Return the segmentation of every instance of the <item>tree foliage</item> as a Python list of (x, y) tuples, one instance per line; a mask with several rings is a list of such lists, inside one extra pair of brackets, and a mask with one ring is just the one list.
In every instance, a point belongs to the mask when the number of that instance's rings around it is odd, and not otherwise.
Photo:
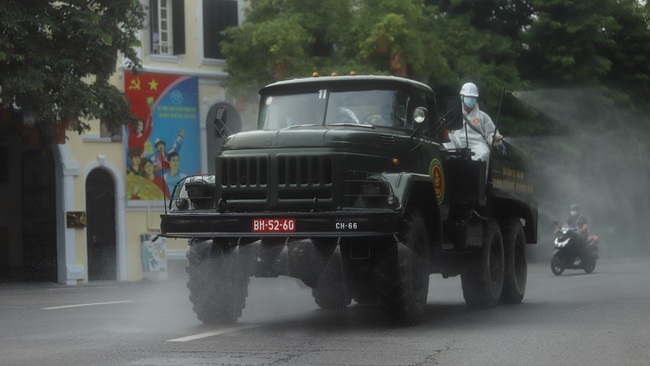
[[(302, 0), (252, 0), (243, 26), (228, 31), (230, 39), (223, 44), (231, 78), (229, 91), (239, 94), (243, 90), (254, 90), (271, 81), (284, 78), (309, 75), (313, 71), (346, 73), (350, 71), (406, 76), (432, 85), (440, 95), (456, 94), (461, 83), (472, 80), (481, 87), (481, 107), (493, 115), (498, 112), (504, 90), (528, 90), (538, 88), (576, 87), (607, 88), (608, 92), (598, 93), (603, 99), (595, 102), (628, 107), (650, 115), (647, 97), (650, 91), (650, 35), (648, 6), (634, 0), (481, 0), (338, 0), (334, 1)], [(553, 133), (557, 130), (540, 111), (531, 110), (521, 103), (503, 103), (502, 127), (513, 133), (538, 134)]]
[(75, 129), (80, 133), (89, 129), (88, 120), (100, 119), (110, 127), (119, 126), (131, 119), (128, 103), (118, 89), (108, 83), (108, 79), (115, 71), (116, 60), (119, 51), (132, 61), (132, 68), (141, 67), (135, 48), (140, 44), (135, 34), (141, 29), (145, 15), (144, 9), (138, 0), (97, 0), (39, 1), (4, 0), (0, 10), (0, 65), (1, 109), (18, 108), (28, 121), (32, 121), (39, 130), (46, 134), (59, 124)]

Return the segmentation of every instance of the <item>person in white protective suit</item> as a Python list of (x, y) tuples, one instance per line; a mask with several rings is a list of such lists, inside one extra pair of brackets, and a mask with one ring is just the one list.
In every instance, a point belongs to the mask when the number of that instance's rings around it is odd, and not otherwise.
[(496, 131), (496, 127), (488, 114), (480, 110), (477, 101), (479, 94), (477, 86), (473, 83), (468, 82), (463, 85), (460, 91), (461, 101), (463, 109), (463, 128), (450, 132), (450, 142), (443, 145), (449, 149), (469, 147), (473, 154), (472, 159), (475, 160), (488, 161), (492, 146), (498, 146), (502, 144), (503, 136)]

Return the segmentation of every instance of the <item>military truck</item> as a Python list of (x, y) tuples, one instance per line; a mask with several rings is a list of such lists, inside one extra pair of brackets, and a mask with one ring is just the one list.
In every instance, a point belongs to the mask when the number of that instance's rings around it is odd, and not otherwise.
[[(215, 160), (215, 174), (188, 177), (176, 186), (167, 211), (161, 217), (161, 236), (188, 239), (188, 287), (195, 314), (204, 323), (235, 323), (244, 310), (250, 277), (292, 276), (310, 287), (316, 303), (324, 309), (343, 309), (352, 303), (377, 305), (388, 320), (408, 325), (421, 321), (427, 304), (430, 274), (437, 273), (446, 278), (460, 275), (465, 303), (472, 308), (493, 307), (500, 303), (520, 303), (524, 297), (527, 275), (525, 244), (537, 243), (537, 212), (531, 185), (524, 169), (494, 152), (490, 162), (474, 161), (468, 149), (446, 149), (448, 130), (463, 128), (460, 98), (449, 98), (439, 106), (429, 85), (400, 77), (350, 75), (302, 78), (276, 82), (261, 89), (257, 130), (227, 136)], [(218, 109), (214, 120), (217, 136), (227, 135), (227, 110)]]

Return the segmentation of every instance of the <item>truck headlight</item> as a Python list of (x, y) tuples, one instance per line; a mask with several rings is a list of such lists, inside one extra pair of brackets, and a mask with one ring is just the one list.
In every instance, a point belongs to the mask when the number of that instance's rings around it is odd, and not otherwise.
[(342, 193), (344, 206), (363, 208), (382, 208), (395, 207), (397, 200), (392, 191), (390, 184), (380, 176), (368, 172), (356, 171), (348, 171), (343, 180)]
[(379, 184), (381, 182), (366, 182), (366, 183), (362, 185), (362, 189), (361, 192), (363, 196), (367, 198), (374, 197), (378, 196), (381, 192), (381, 188)]
[(392, 207), (396, 207), (398, 203), (397, 197), (393, 195), (389, 195), (386, 200), (387, 204)]

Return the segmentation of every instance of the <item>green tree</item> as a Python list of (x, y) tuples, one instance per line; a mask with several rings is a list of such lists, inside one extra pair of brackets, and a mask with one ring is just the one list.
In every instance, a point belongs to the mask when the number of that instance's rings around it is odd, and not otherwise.
[(222, 50), (228, 62), (227, 70), (230, 76), (228, 84), (230, 92), (236, 95), (248, 95), (268, 82), (288, 77), (309, 75), (313, 72), (334, 72), (352, 58), (348, 47), (350, 42), (349, 25), (352, 14), (352, 0), (333, 0), (325, 2), (317, 0), (252, 0), (246, 11), (247, 21), (240, 26), (225, 31), (229, 40), (222, 43)]
[[(587, 2), (568, 0), (530, 0), (535, 9), (535, 18), (530, 27), (526, 29), (522, 38), (526, 47), (519, 58), (518, 67), (524, 77), (537, 87), (586, 87), (603, 90), (597, 93), (598, 99), (591, 101), (593, 105), (605, 105), (639, 111), (646, 114), (641, 120), (647, 120), (650, 110), (646, 97), (650, 91), (650, 17), (647, 5), (643, 6), (637, 0), (596, 0)], [(619, 128), (609, 123), (602, 123), (600, 128), (611, 129)]]
[(631, 105), (642, 110), (647, 107), (648, 86), (650, 43), (648, 27), (648, 5), (642, 6), (635, 0), (596, 0), (588, 2), (571, 0), (386, 0), (252, 0), (247, 13), (247, 20), (242, 26), (229, 30), (230, 40), (223, 45), (230, 75), (229, 91), (241, 94), (242, 90), (254, 90), (271, 81), (283, 78), (308, 75), (315, 71), (325, 74), (354, 70), (360, 73), (390, 74), (404, 76), (431, 84), (441, 97), (456, 94), (464, 81), (474, 81), (481, 89), (481, 107), (494, 117), (500, 110), (501, 128), (512, 134), (547, 134), (559, 131), (542, 114), (506, 96), (501, 106), (502, 90), (527, 90), (543, 87), (573, 86), (610, 87), (610, 92), (598, 92), (598, 105)]
[(230, 76), (230, 91), (239, 94), (248, 89), (256, 89), (268, 82), (282, 78), (308, 75), (315, 71), (322, 74), (351, 72), (406, 75), (425, 81), (432, 75), (444, 75), (447, 69), (442, 52), (442, 44), (431, 30), (430, 10), (417, 0), (382, 1), (359, 0), (334, 0), (325, 2), (317, 0), (253, 0), (248, 10), (246, 23), (226, 31), (229, 38), (222, 46), (227, 60)]
[(610, 31), (618, 31), (620, 26), (611, 14), (613, 9), (618, 6), (615, 1), (607, 0), (580, 1), (566, 0), (532, 0), (535, 11), (536, 19), (524, 38), (528, 50), (522, 55), (520, 67), (526, 77), (549, 86), (566, 85), (597, 85), (610, 71), (612, 62), (601, 50), (614, 48), (615, 42), (610, 35)]
[(403, 0), (379, 0), (375, 1), (361, 1), (356, 12), (355, 33), (358, 37), (357, 45), (361, 62), (378, 71), (404, 77), (410, 77), (427, 83), (432, 78), (444, 78), (448, 72), (449, 68), (443, 55), (443, 44), (436, 34), (436, 26), (432, 21), (437, 13), (437, 9), (431, 7), (427, 8), (421, 1)]
[(608, 30), (609, 37), (613, 40), (613, 47), (603, 49), (603, 53), (611, 60), (612, 65), (606, 78), (604, 84), (631, 96), (634, 105), (650, 116), (650, 105), (647, 98), (650, 93), (650, 3), (646, 2), (644, 7), (637, 0), (620, 0), (612, 10), (611, 15), (619, 26)]
[(18, 107), (28, 121), (32, 121), (42, 135), (50, 136), (56, 126), (62, 124), (81, 133), (89, 129), (88, 120), (100, 119), (109, 127), (115, 128), (132, 118), (127, 101), (118, 89), (108, 83), (108, 79), (114, 72), (119, 51), (132, 61), (131, 67), (136, 70), (141, 65), (135, 49), (139, 44), (136, 34), (141, 29), (145, 14), (144, 9), (138, 0), (92, 0), (38, 1), (4, 0), (0, 10), (0, 76), (1, 98), (0, 105), (5, 121), (14, 107)]

